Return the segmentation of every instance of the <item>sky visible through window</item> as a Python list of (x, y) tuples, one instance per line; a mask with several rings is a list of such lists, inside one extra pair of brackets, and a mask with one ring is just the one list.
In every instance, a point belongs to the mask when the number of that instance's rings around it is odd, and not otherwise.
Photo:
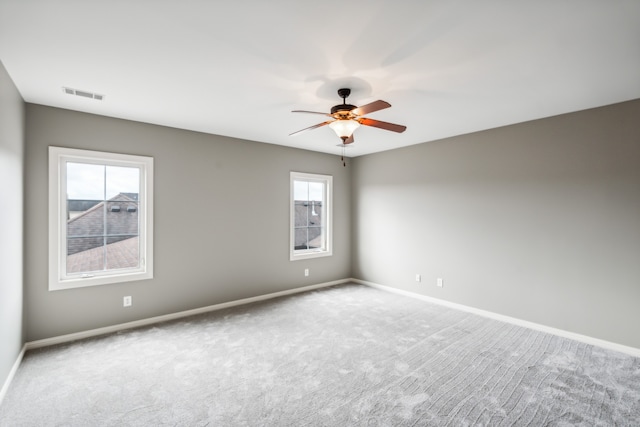
[(323, 192), (324, 184), (320, 182), (299, 181), (297, 179), (294, 183), (294, 200), (307, 201), (323, 201)]
[[(72, 200), (107, 200), (121, 193), (139, 193), (139, 169), (130, 167), (109, 166), (93, 164), (67, 162), (67, 199)], [(105, 175), (106, 177), (106, 187), (105, 184)]]

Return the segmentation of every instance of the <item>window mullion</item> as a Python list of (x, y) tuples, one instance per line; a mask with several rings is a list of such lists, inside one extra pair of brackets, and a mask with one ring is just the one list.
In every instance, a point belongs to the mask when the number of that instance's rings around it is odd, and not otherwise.
[(106, 238), (107, 230), (107, 203), (106, 199), (107, 185), (106, 181), (107, 179), (107, 170), (106, 165), (103, 168), (103, 220), (103, 244), (102, 248), (103, 258), (102, 256), (103, 261), (102, 270), (105, 271), (107, 270), (107, 258), (106, 260), (107, 254), (106, 248), (107, 242), (107, 236)]
[(306, 210), (305, 208), (306, 224), (305, 232), (306, 234), (306, 250), (310, 250), (311, 249), (310, 244), (310, 226), (309, 209), (309, 205), (311, 201), (310, 190), (310, 182), (306, 182), (307, 187)]

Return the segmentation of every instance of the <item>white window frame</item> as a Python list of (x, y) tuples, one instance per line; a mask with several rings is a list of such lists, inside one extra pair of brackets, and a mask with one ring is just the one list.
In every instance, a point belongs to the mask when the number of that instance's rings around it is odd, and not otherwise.
[[(332, 205), (332, 196), (333, 198), (332, 183), (333, 177), (329, 175), (325, 175), (297, 172), (290, 171), (290, 240), (289, 244), (290, 252), (290, 261), (315, 258), (321, 257), (332, 256), (332, 220), (333, 216)], [(295, 211), (294, 188), (294, 181), (320, 182), (324, 184), (324, 198), (322, 218), (325, 218), (324, 231), (324, 248), (299, 250), (295, 250)]]
[[(49, 290), (51, 291), (142, 280), (153, 278), (153, 158), (149, 157), (49, 146)], [(140, 267), (122, 270), (101, 271), (83, 275), (68, 275), (66, 271), (67, 237), (67, 191), (66, 162), (73, 162), (115, 166), (134, 167), (140, 169), (140, 191), (138, 196), (139, 228), (139, 246)]]

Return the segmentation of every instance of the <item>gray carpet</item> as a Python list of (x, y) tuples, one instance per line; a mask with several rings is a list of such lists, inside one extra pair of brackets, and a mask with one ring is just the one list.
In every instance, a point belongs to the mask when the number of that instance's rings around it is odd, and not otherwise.
[(0, 426), (306, 426), (462, 426), (466, 425), (501, 426), (636, 426), (640, 425), (640, 359), (566, 339), (358, 285), (345, 285), (220, 311), (155, 326), (28, 352), (0, 409)]

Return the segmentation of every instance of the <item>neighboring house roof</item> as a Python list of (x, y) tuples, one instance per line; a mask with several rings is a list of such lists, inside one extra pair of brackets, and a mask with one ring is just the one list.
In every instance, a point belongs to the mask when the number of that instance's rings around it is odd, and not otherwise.
[(299, 231), (295, 233), (294, 244), (295, 249), (318, 248), (322, 246), (322, 201), (302, 201), (296, 200), (294, 204), (294, 212), (295, 226)]
[(130, 238), (138, 235), (138, 195), (134, 193), (121, 193), (108, 200), (99, 202), (84, 212), (67, 221), (67, 254), (70, 255), (105, 245), (104, 236), (107, 236), (107, 244)]
[(321, 225), (322, 219), (322, 201), (302, 201), (296, 200), (294, 204), (295, 226)]
[(137, 193), (122, 192), (118, 195), (122, 195), (132, 200), (137, 201), (138, 201), (139, 194)]
[(67, 207), (69, 212), (84, 212), (101, 202), (98, 200), (90, 200), (72, 199), (67, 201)]
[(78, 273), (136, 267), (139, 265), (139, 248), (138, 227), (139, 223), (137, 193), (121, 193), (106, 201), (69, 200), (68, 207), (88, 207), (85, 211), (67, 221), (67, 273)]
[(105, 255), (106, 257), (106, 270), (125, 268), (131, 268), (139, 266), (139, 237), (133, 237), (124, 240), (80, 252), (67, 256), (67, 273), (78, 273), (96, 271), (101, 271), (105, 269)]

